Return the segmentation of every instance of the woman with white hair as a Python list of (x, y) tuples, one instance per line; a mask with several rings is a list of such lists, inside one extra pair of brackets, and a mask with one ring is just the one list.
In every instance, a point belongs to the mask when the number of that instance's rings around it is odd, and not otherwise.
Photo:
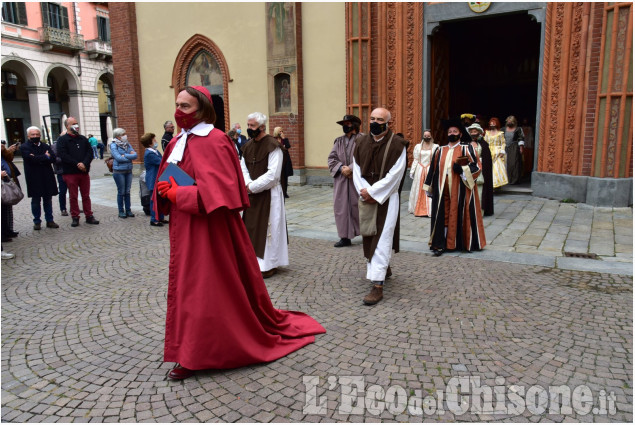
[(117, 186), (117, 201), (120, 218), (134, 217), (131, 208), (130, 193), (132, 181), (132, 171), (133, 165), (132, 161), (137, 158), (137, 154), (129, 143), (125, 129), (117, 128), (113, 132), (113, 140), (110, 145), (111, 154), (114, 159), (113, 166), (113, 178)]

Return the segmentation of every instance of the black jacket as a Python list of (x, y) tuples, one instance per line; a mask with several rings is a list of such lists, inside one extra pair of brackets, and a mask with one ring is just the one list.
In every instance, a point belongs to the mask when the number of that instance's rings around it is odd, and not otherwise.
[(77, 164), (81, 162), (86, 166), (86, 172), (90, 172), (90, 165), (94, 156), (92, 148), (87, 138), (81, 135), (73, 136), (67, 133), (58, 138), (57, 143), (57, 154), (62, 160), (62, 174), (78, 174), (82, 172), (77, 168)]
[(172, 139), (174, 137), (172, 133), (165, 132), (163, 136), (162, 135), (161, 143), (162, 149), (164, 152), (168, 144)]
[[(38, 146), (27, 140), (25, 143), (21, 144), (20, 149), (23, 157), (25, 177), (27, 185), (27, 189), (28, 197), (44, 197), (53, 196), (58, 194), (57, 185), (52, 166), (56, 159), (56, 155), (48, 144), (41, 142)], [(49, 157), (45, 156), (48, 151)]]

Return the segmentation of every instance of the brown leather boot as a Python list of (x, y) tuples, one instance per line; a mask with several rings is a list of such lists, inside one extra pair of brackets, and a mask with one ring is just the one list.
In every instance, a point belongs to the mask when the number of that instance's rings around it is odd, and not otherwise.
[(371, 290), (369, 294), (368, 294), (364, 297), (363, 301), (365, 305), (374, 305), (376, 304), (383, 299), (383, 285), (377, 285), (375, 284)]

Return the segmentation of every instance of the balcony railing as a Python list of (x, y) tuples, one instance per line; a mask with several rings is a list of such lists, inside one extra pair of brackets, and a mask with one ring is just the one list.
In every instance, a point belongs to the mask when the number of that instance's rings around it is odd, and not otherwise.
[(95, 39), (91, 40), (87, 40), (85, 43), (85, 49), (87, 53), (91, 59), (108, 59), (112, 57), (112, 48), (110, 42), (103, 41), (99, 39)]
[(54, 47), (67, 49), (70, 50), (80, 50), (84, 49), (84, 40), (82, 35), (70, 31), (66, 29), (60, 29), (48, 26), (39, 28), (40, 35), (40, 39), (44, 44), (44, 49), (49, 50)]

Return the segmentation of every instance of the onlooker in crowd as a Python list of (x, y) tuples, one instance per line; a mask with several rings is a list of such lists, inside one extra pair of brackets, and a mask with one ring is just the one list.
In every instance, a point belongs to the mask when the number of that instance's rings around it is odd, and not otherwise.
[(52, 203), (52, 196), (57, 195), (58, 191), (52, 164), (56, 162), (56, 156), (48, 144), (41, 142), (41, 133), (38, 127), (32, 126), (27, 129), (27, 141), (22, 144), (20, 148), (24, 163), (24, 169), (27, 188), (27, 194), (31, 199), (31, 209), (33, 216), (34, 230), (41, 230), (41, 216), (43, 206), (47, 228), (59, 228), (58, 224), (54, 222)]
[[(170, 214), (170, 262), (165, 338), (164, 362), (179, 362), (167, 375), (172, 379), (186, 379), (201, 369), (227, 369), (276, 360), (314, 341), (314, 334), (326, 332), (315, 320), (303, 313), (278, 310), (273, 307), (240, 214), (249, 204), (239, 162), (225, 134), (213, 126), (216, 117), (209, 91), (202, 86), (184, 88), (177, 96), (175, 118), (182, 131), (178, 140), (168, 146), (159, 169), (159, 176), (169, 163), (176, 163), (185, 173), (196, 177), (196, 185), (180, 186), (173, 182), (157, 182), (154, 193), (155, 211)], [(268, 136), (274, 145), (278, 142)]]
[[(363, 249), (367, 264), (366, 278), (373, 284), (370, 293), (363, 298), (365, 305), (374, 305), (383, 299), (383, 288), (385, 279), (390, 276), (389, 265), (392, 250), (399, 251), (399, 221), (400, 193), (407, 166), (407, 152), (408, 142), (392, 132), (388, 125), (391, 118), (390, 112), (384, 108), (376, 108), (370, 114), (370, 134), (357, 138), (354, 154), (353, 173), (354, 184), (364, 204), (378, 204), (374, 220), (376, 230), (375, 234), (364, 234), (364, 216), (360, 210), (360, 223), (363, 239)], [(360, 209), (366, 206), (360, 204)]]
[(238, 142), (239, 158), (242, 159), (243, 153), (242, 149), (246, 142), (247, 142), (247, 138), (246, 136), (242, 134), (241, 126), (240, 123), (235, 123), (233, 127), (231, 128), (236, 132), (238, 140)]
[(497, 117), (492, 117), (489, 121), (488, 128), (484, 137), (485, 141), (488, 142), (492, 159), (493, 188), (498, 188), (508, 184), (506, 159), (505, 140), (504, 133), (500, 129), (500, 122)]
[(521, 122), (522, 124), (521, 128), (524, 134), (523, 157), (523, 175), (528, 175), (532, 173), (533, 167), (533, 161), (534, 135), (532, 126), (529, 124), (529, 120), (527, 118), (523, 118)]
[(95, 218), (91, 207), (90, 192), (90, 165), (93, 159), (93, 152), (89, 142), (84, 136), (79, 133), (79, 125), (77, 121), (74, 117), (68, 117), (65, 123), (66, 133), (58, 138), (57, 145), (57, 155), (62, 158), (63, 178), (68, 188), (70, 200), (70, 211), (72, 219), (71, 227), (75, 227), (79, 226), (80, 211), (78, 201), (78, 191), (81, 192), (83, 211), (86, 218), (86, 223), (96, 225), (100, 223)]
[(137, 154), (129, 143), (125, 129), (117, 128), (113, 132), (113, 140), (110, 145), (110, 149), (113, 160), (113, 178), (117, 187), (117, 201), (120, 218), (135, 217), (131, 210), (131, 204), (130, 193), (133, 175), (132, 171), (133, 167), (132, 161), (137, 158)]
[[(154, 191), (154, 187), (157, 176), (158, 169), (163, 155), (158, 150), (158, 144), (154, 133), (146, 133), (141, 137), (140, 142), (145, 149), (144, 158), (144, 166), (146, 171), (145, 178), (145, 182), (147, 187), (150, 192)], [(163, 213), (158, 215), (154, 209), (154, 202), (150, 201), (150, 226), (163, 226), (163, 223), (168, 221), (164, 219)]]
[[(8, 215), (8, 209), (9, 205), (2, 205), (1, 210), (1, 224), (0, 222), (2, 233), (2, 242), (6, 242), (13, 240), (7, 235), (9, 234)], [(2, 260), (11, 259), (15, 257), (14, 253), (5, 252), (3, 246), (1, 246), (1, 256)], [(4, 165), (5, 161), (2, 158), (2, 167), (1, 176), (2, 180), (6, 181), (10, 180), (9, 174), (5, 171)], [(5, 141), (3, 139), (2, 143), (3, 149)]]
[(98, 157), (98, 145), (99, 143), (97, 139), (91, 134), (88, 135), (88, 140), (90, 144), (94, 154), (94, 159), (97, 159)]
[(58, 190), (59, 194), (58, 196), (60, 211), (62, 216), (68, 216), (66, 205), (66, 201), (68, 188), (63, 178), (63, 171), (62, 160), (57, 151), (57, 139), (51, 146), (52, 151), (56, 156), (56, 160), (53, 164), (53, 166), (56, 176), (58, 184)]
[(282, 171), (283, 155), (280, 143), (273, 137), (266, 133), (266, 116), (258, 111), (248, 115), (248, 134), (250, 138), (242, 148), (243, 154), (241, 165), (244, 180), (249, 197), (250, 207), (243, 212), (243, 219), (254, 248), (263, 277), (267, 278), (277, 273), (277, 267), (289, 265), (285, 209), (282, 189), (280, 183), (280, 178)]
[(240, 157), (241, 154), (238, 142), (238, 135), (236, 131), (232, 129), (228, 133), (227, 131), (227, 135), (233, 143), (235, 147), (238, 156)]
[(335, 139), (333, 147), (328, 157), (328, 165), (330, 173), (334, 180), (333, 187), (333, 202), (336, 227), (340, 240), (333, 246), (338, 248), (352, 245), (351, 240), (360, 234), (359, 221), (358, 200), (359, 196), (356, 190), (353, 180), (353, 154), (356, 144), (356, 140), (360, 135), (361, 119), (354, 115), (344, 115), (343, 119), (336, 123), (342, 126), (344, 134)]
[(448, 144), (437, 149), (433, 155), (428, 175), (423, 188), (432, 199), (431, 235), (429, 245), (435, 256), (439, 256), (447, 250), (451, 251), (458, 250), (471, 251), (483, 249), (486, 243), (478, 192), (475, 187), (477, 178), (481, 171), (481, 163), (472, 144), (460, 144), (463, 123), (455, 119), (444, 121), (448, 137)]
[(430, 217), (431, 213), (431, 200), (422, 188), (428, 173), (431, 158), (434, 151), (438, 146), (435, 142), (429, 129), (424, 131), (422, 141), (413, 148), (413, 159), (410, 171), (410, 177), (413, 181), (410, 192), (408, 212), (418, 217)]
[(507, 165), (507, 175), (509, 184), (518, 184), (522, 175), (522, 160), (524, 140), (524, 135), (522, 129), (517, 126), (517, 119), (513, 116), (509, 116), (506, 120), (504, 135), (506, 143)]
[(471, 143), (471, 138), (469, 134), (468, 127), (474, 123), (476, 118), (475, 114), (466, 113), (461, 115), (461, 120), (463, 128), (461, 130), (461, 142), (466, 143)]
[(97, 147), (99, 151), (99, 158), (102, 159), (103, 159), (103, 157), (105, 146), (100, 140), (97, 146)]
[(168, 120), (164, 123), (163, 128), (164, 126), (164, 133), (161, 140), (162, 152), (163, 150), (164, 153), (168, 143), (172, 140), (175, 129), (173, 122)]
[(276, 127), (274, 130), (273, 135), (277, 140), (280, 144), (283, 154), (283, 163), (281, 177), (281, 184), (284, 196), (284, 198), (289, 198), (287, 191), (288, 183), (288, 177), (293, 175), (293, 168), (291, 158), (289, 153), (290, 145), (289, 139), (285, 137), (282, 127)]
[(481, 159), (482, 169), (480, 176), (483, 182), (482, 187), (482, 192), (480, 198), (484, 216), (490, 216), (494, 214), (493, 186), (492, 165), (492, 158), (488, 142), (483, 137), (484, 132), (481, 126), (476, 123), (467, 128), (473, 141), (476, 145), (476, 150), (479, 157)]
[[(19, 147), (19, 143), (15, 143), (7, 148), (5, 145), (6, 141), (3, 140), (1, 145), (2, 171), (6, 172), (7, 178), (12, 179), (20, 188), (18, 177), (21, 173), (13, 162), (15, 152)], [(14, 231), (13, 206), (11, 205), (2, 205), (3, 220), (2, 231), (2, 241), (7, 242), (11, 240), (11, 238), (17, 237), (19, 233)]]

